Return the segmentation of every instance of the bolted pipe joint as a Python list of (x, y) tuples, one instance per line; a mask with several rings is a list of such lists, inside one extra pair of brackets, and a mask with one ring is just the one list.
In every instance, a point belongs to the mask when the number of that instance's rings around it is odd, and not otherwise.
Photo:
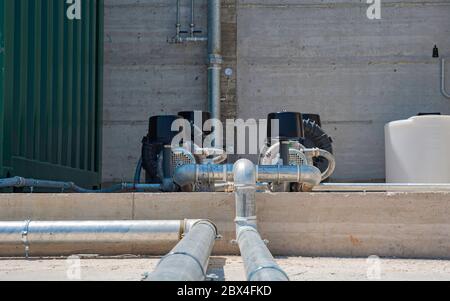
[(177, 168), (174, 173), (173, 180), (175, 183), (181, 187), (188, 185), (197, 183), (199, 181), (205, 182), (209, 184), (213, 184), (217, 181), (228, 182), (233, 180), (233, 165), (226, 164), (222, 165), (212, 164), (196, 165), (192, 164), (190, 165), (184, 165)]

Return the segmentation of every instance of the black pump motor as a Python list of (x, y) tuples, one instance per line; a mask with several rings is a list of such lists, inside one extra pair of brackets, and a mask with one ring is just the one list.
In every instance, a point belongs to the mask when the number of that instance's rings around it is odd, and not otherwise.
[[(180, 116), (186, 120), (191, 124), (191, 141), (194, 142), (195, 140), (195, 135), (201, 135), (202, 142), (207, 135), (211, 134), (211, 132), (209, 131), (204, 131), (203, 129), (205, 122), (211, 119), (211, 113), (209, 112), (195, 111), (183, 111), (178, 113), (179, 117)], [(197, 118), (201, 118), (201, 121), (195, 119)], [(195, 124), (200, 122), (200, 124)]]
[(166, 116), (154, 116), (149, 119), (149, 123), (148, 134), (142, 139), (142, 167), (146, 173), (146, 183), (161, 183), (162, 180), (158, 174), (158, 155), (163, 151), (164, 146), (171, 145), (173, 139), (178, 132), (172, 132), (171, 129), (173, 122), (181, 118), (179, 115), (168, 115)]
[[(191, 164), (195, 163), (195, 157), (190, 152), (180, 148), (172, 148), (172, 141), (179, 132), (177, 131), (172, 131), (172, 126), (174, 122), (181, 119), (185, 119), (189, 122), (191, 129), (191, 142), (195, 142), (195, 136), (200, 133), (202, 141), (204, 137), (211, 133), (203, 131), (203, 124), (211, 118), (211, 114), (207, 112), (184, 111), (179, 113), (178, 115), (154, 116), (149, 119), (149, 126), (147, 135), (142, 139), (142, 167), (146, 173), (146, 183), (155, 184), (159, 184), (163, 182), (163, 178), (171, 178), (173, 171), (179, 166), (186, 164)], [(196, 117), (202, 117), (202, 124), (196, 126)]]
[[(301, 113), (293, 112), (278, 112), (276, 113), (270, 113), (268, 116), (268, 138), (273, 138), (281, 140), (294, 140), (304, 136), (303, 118)], [(276, 129), (272, 128), (274, 120), (278, 120), (278, 129)], [(278, 133), (274, 133), (277, 131), (278, 130)]]
[[(333, 154), (332, 140), (321, 127), (321, 117), (317, 114), (308, 114), (293, 112), (280, 112), (276, 113), (272, 113), (268, 115), (268, 137), (270, 138), (274, 138), (280, 141), (297, 141), (307, 148), (319, 148), (327, 151)], [(323, 173), (327, 168), (329, 162), (325, 159), (320, 157), (318, 158), (314, 158), (314, 165), (320, 169)], [(272, 120), (279, 120), (279, 134), (272, 133), (272, 124)], [(268, 141), (270, 144), (270, 139)]]

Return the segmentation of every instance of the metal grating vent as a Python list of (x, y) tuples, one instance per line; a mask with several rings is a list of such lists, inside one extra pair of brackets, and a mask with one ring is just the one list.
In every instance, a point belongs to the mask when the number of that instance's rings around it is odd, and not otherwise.
[(307, 165), (307, 159), (305, 155), (301, 152), (295, 149), (290, 149), (290, 165)]
[(187, 153), (180, 150), (173, 150), (172, 153), (172, 159), (171, 161), (173, 169), (174, 170), (181, 166), (190, 164), (194, 164), (196, 163), (194, 158), (192, 157), (194, 156), (189, 156)]

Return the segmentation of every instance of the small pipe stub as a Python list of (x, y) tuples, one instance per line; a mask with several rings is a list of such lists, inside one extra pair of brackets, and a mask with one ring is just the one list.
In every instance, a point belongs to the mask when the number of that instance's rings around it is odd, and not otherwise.
[(435, 46), (434, 44), (433, 53), (432, 57), (435, 58), (439, 58), (439, 50), (436, 44)]

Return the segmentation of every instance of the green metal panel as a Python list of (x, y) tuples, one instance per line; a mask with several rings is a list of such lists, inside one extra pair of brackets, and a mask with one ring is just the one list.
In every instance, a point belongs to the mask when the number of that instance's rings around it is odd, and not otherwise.
[(4, 142), (3, 132), (4, 108), (4, 22), (5, 18), (4, 9), (4, 0), (0, 0), (0, 177), (4, 173), (3, 168), (3, 140)]
[(81, 20), (69, 20), (66, 13), (70, 5), (62, 0), (0, 0), (0, 92), (0, 177), (18, 176), (57, 180), (72, 181), (86, 187), (97, 186), (101, 181), (101, 145), (103, 58), (103, 0), (81, 0)]

